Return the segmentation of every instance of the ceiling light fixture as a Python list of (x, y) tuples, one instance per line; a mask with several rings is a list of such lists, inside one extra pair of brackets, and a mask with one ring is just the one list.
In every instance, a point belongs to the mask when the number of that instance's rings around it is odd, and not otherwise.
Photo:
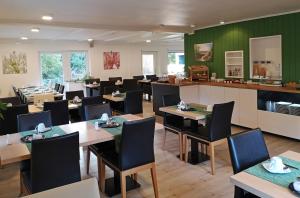
[(88, 40), (87, 38), (88, 42), (92, 42), (94, 40), (90, 38)]
[(41, 30), (38, 28), (33, 28), (32, 27), (31, 32), (39, 32)]
[(221, 26), (222, 25), (226, 23), (224, 21), (220, 21)]
[(146, 43), (151, 43), (151, 40), (146, 40)]
[(19, 39), (23, 40), (28, 40), (28, 37), (24, 37), (24, 36)]
[(195, 24), (191, 24), (190, 26), (191, 28), (195, 28), (197, 26)]
[(53, 17), (49, 15), (46, 15), (42, 16), (42, 19), (46, 21), (50, 21), (53, 20)]

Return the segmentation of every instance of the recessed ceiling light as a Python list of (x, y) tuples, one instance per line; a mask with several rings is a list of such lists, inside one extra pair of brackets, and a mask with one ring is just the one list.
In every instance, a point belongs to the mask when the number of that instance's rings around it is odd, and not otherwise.
[(146, 43), (151, 43), (151, 40), (146, 40)]
[(42, 19), (46, 21), (50, 21), (54, 18), (53, 17), (49, 15), (46, 15), (42, 16)]
[(224, 21), (220, 21), (220, 25), (221, 23), (222, 25), (226, 23)]
[(23, 40), (28, 40), (28, 37), (24, 37), (24, 36), (19, 39)]
[(88, 40), (87, 38), (88, 42), (92, 42), (94, 40), (90, 38)]
[(195, 24), (191, 24), (190, 26), (191, 28), (195, 28), (197, 26)]
[(38, 28), (33, 28), (32, 27), (31, 32), (39, 32), (41, 30)]

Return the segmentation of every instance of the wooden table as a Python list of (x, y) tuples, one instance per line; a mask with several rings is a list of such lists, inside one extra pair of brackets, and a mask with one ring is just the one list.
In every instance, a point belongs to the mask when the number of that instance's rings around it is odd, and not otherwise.
[[(19, 133), (9, 134), (9, 139), (10, 145), (7, 145), (7, 135), (0, 136), (0, 167), (25, 160), (31, 158), (30, 152), (25, 144), (20, 141), (21, 136)], [(96, 129), (92, 124), (87, 121), (81, 122), (58, 126), (68, 134), (79, 131), (79, 146), (86, 146), (107, 141), (115, 139), (113, 135), (102, 128)], [(120, 116), (129, 121), (134, 120), (142, 119), (143, 118), (130, 114)], [(155, 129), (157, 131), (165, 129), (161, 124), (157, 123), (156, 122)]]
[(109, 100), (115, 102), (123, 102), (125, 99), (125, 97), (113, 96), (110, 94), (106, 95), (103, 95), (103, 98), (107, 100)]
[[(30, 113), (34, 113), (43, 111), (43, 106), (32, 105), (28, 105), (28, 109)], [(74, 104), (70, 103), (69, 105), (68, 103), (68, 109), (70, 110), (77, 109), (82, 105), (80, 104)]]
[(60, 198), (75, 198), (73, 197), (80, 198), (87, 198), (85, 197), (92, 198), (100, 198), (98, 183), (96, 179), (97, 178), (92, 178), (84, 180), (74, 183), (59, 187), (45, 191), (27, 196), (25, 197), (28, 198), (55, 198), (53, 197)]
[[(241, 172), (231, 176), (230, 180), (234, 185), (239, 187), (247, 191), (260, 197), (264, 197), (269, 198), (274, 197), (283, 198), (296, 197), (289, 189), (272, 183), (268, 181), (255, 176), (247, 173), (245, 172)], [(300, 153), (297, 153), (292, 151), (288, 151), (281, 154), (279, 155), (296, 161), (300, 161)]]
[(141, 83), (151, 83), (151, 80), (139, 80), (136, 82)]
[[(206, 118), (207, 113), (203, 113), (194, 111), (182, 111), (177, 109), (173, 106), (169, 106), (167, 107), (160, 107), (159, 110), (163, 112), (191, 119), (191, 131), (197, 131), (198, 125), (198, 120), (201, 120)], [(199, 153), (198, 144), (197, 140), (191, 139), (191, 151), (190, 156), (188, 153), (184, 154), (191, 157), (188, 161), (188, 162), (195, 165), (196, 164), (200, 163), (209, 159), (207, 155), (200, 152)], [(192, 103), (191, 102), (190, 107), (195, 108), (206, 108), (206, 105)], [(182, 151), (183, 152), (183, 148), (180, 148)], [(183, 146), (183, 144), (180, 145)]]

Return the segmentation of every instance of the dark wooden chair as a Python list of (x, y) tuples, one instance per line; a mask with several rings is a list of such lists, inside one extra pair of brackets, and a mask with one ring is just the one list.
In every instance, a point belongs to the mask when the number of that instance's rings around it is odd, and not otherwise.
[(81, 181), (80, 167), (79, 162), (80, 158), (79, 149), (79, 132), (73, 133), (61, 136), (38, 140), (34, 140), (32, 143), (31, 152), (31, 165), (30, 170), (24, 171), (21, 172), (21, 194), (25, 193), (28, 194), (36, 193), (65, 185), (76, 182)]
[[(260, 129), (256, 129), (248, 131), (232, 135), (228, 139), (228, 143), (231, 160), (234, 174), (238, 173), (250, 167), (269, 159), (269, 155), (267, 147), (262, 133)], [(251, 194), (238, 187), (235, 187), (235, 193), (234, 198), (257, 197), (257, 196)]]
[(188, 139), (192, 139), (196, 141), (209, 147), (210, 151), (211, 171), (212, 175), (216, 174), (215, 173), (215, 146), (226, 142), (226, 138), (231, 135), (231, 121), (234, 104), (234, 101), (226, 103), (214, 105), (212, 113), (210, 117), (207, 117), (205, 126), (201, 125), (198, 127), (197, 131), (193, 131), (185, 130), (183, 137), (184, 141), (184, 145), (186, 145), (185, 153), (186, 155), (185, 160), (187, 163), (188, 153)]
[(159, 198), (156, 174), (156, 169), (154, 153), (154, 144), (155, 119), (156, 118), (153, 117), (135, 121), (125, 122), (123, 124), (119, 153), (113, 150), (103, 152), (100, 163), (101, 163), (100, 174), (100, 189), (103, 191), (105, 188), (105, 164), (109, 167), (120, 174), (121, 186), (122, 198), (126, 198), (126, 177), (134, 175), (134, 179), (137, 180), (137, 173), (146, 170), (151, 170), (152, 182), (153, 184), (155, 197)]
[(50, 111), (51, 113), (51, 117), (53, 127), (54, 126), (68, 124), (69, 122), (69, 116), (68, 101), (66, 100), (59, 100), (61, 101), (45, 102), (44, 103), (44, 111)]

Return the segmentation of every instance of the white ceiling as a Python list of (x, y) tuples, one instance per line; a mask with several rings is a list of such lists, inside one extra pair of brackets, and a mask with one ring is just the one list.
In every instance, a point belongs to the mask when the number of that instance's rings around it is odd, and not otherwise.
[[(292, 11), (300, 10), (300, 0), (251, 0), (247, 1), (243, 0), (47, 0), (1, 0), (0, 11), (0, 38), (17, 38), (24, 35), (29, 35), (36, 39), (73, 39), (77, 40), (86, 39), (92, 37), (97, 40), (108, 41), (111, 39), (121, 40), (125, 40), (129, 42), (137, 42), (146, 38), (166, 41), (166, 36), (182, 38), (182, 34), (160, 33), (150, 33), (153, 32), (191, 32), (190, 24), (196, 24), (196, 28), (199, 28), (218, 24), (222, 19), (226, 22), (246, 19)], [(41, 20), (41, 15), (51, 14), (55, 19), (51, 22), (45, 22)], [(41, 27), (41, 32), (37, 34), (28, 33), (31, 27)]]

